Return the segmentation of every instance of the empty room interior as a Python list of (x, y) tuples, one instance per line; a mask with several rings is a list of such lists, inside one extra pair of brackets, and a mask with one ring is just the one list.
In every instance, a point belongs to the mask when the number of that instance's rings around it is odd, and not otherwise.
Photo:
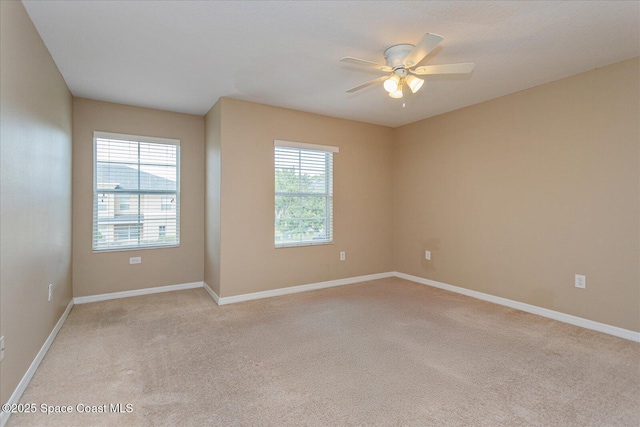
[(640, 417), (640, 1), (339, 1), (70, 1), (0, 0), (1, 191), (0, 196), (0, 426), (112, 425), (327, 426), (358, 425), (445, 426), (638, 426)]

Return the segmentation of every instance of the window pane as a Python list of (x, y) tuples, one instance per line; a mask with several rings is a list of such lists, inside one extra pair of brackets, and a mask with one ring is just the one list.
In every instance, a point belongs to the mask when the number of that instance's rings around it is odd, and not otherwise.
[(94, 250), (104, 250), (178, 245), (179, 239), (179, 145), (147, 142), (132, 140), (113, 139), (96, 137), (95, 141), (94, 224), (94, 233), (93, 246)]
[(328, 152), (287, 147), (275, 147), (275, 239), (276, 245), (326, 243), (332, 241), (331, 229), (332, 211), (332, 153)]

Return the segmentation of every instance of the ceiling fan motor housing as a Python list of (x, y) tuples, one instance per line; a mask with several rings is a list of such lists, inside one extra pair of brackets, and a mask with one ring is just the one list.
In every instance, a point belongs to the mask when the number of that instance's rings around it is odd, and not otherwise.
[(406, 57), (407, 57), (414, 47), (414, 45), (410, 44), (400, 44), (389, 47), (385, 50), (384, 55), (387, 65), (395, 70), (400, 68), (404, 69), (405, 67), (403, 63)]

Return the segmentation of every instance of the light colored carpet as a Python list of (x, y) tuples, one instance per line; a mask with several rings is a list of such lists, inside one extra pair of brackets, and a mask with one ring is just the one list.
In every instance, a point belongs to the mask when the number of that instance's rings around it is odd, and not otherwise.
[[(73, 406), (73, 415), (13, 414), (8, 426), (35, 425), (162, 425), (279, 426), (295, 425), (492, 426), (612, 426), (616, 425), (639, 426), (640, 420), (640, 345), (636, 343), (395, 278), (218, 307), (202, 289), (173, 292), (75, 306), (23, 396), (23, 403)], [(131, 404), (134, 412), (118, 414), (82, 414), (75, 411), (76, 405)]]

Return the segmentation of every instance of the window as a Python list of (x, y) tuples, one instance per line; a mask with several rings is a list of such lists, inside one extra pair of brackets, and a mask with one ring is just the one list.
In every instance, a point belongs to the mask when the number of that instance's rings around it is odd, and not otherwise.
[(179, 174), (180, 141), (176, 140), (98, 132), (94, 132), (94, 176), (93, 251), (100, 251), (175, 246), (179, 245), (179, 203), (180, 197)]
[(338, 153), (338, 148), (334, 147), (275, 140), (275, 246), (279, 247), (333, 243), (333, 153)]
[(119, 202), (119, 210), (122, 211), (128, 211), (130, 208), (130, 197), (126, 196), (121, 196)]

